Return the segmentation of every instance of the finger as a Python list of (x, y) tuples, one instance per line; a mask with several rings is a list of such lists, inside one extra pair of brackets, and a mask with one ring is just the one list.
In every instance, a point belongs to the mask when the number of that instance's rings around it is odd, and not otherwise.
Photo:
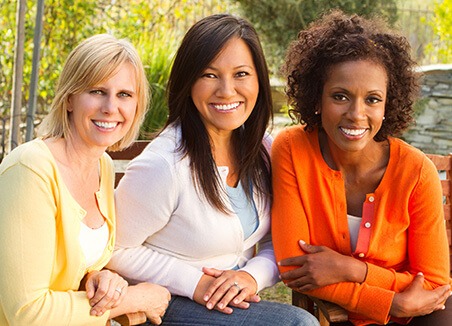
[(217, 277), (221, 276), (224, 272), (223, 270), (219, 270), (214, 268), (203, 267), (202, 269), (203, 273), (207, 274), (208, 275), (213, 277)]
[[(126, 297), (128, 290), (128, 285), (127, 281), (123, 280), (115, 289), (115, 290), (118, 294), (119, 295), (116, 301), (113, 301), (111, 308), (114, 308), (118, 306), (122, 303), (124, 297)], [(113, 298), (116, 299), (116, 296)]]
[[(242, 299), (240, 295), (241, 291), (241, 290), (238, 284), (234, 283), (225, 294), (218, 303), (217, 306), (221, 309), (225, 308), (227, 306), (235, 299), (237, 299), (237, 301), (236, 305), (240, 304), (246, 296), (246, 294)], [(246, 304), (249, 306), (248, 302)]]
[[(106, 277), (103, 277), (98, 279), (98, 284), (97, 288), (93, 297), (90, 301), (91, 306), (95, 306), (96, 305), (103, 299), (106, 294), (107, 296), (110, 287), (110, 283), (111, 279)], [(115, 290), (111, 290), (113, 291), (109, 294), (112, 296), (115, 294), (111, 293)]]
[(216, 306), (215, 309), (216, 310), (225, 314), (229, 314), (228, 315), (233, 313), (233, 309), (231, 307), (227, 306), (225, 308), (221, 309), (220, 308)]
[(286, 258), (278, 262), (278, 265), (283, 266), (302, 266), (305, 261), (306, 258), (302, 258), (305, 256), (294, 256), (296, 257), (292, 257)]
[(254, 295), (250, 295), (248, 298), (244, 299), (248, 302), (250, 302), (257, 303), (261, 301), (261, 296), (260, 298), (259, 294), (252, 294)]
[(299, 245), (302, 250), (307, 253), (317, 253), (323, 251), (322, 247), (320, 246), (316, 246), (309, 244), (308, 244), (304, 241), (303, 240), (299, 240)]
[[(221, 286), (212, 294), (206, 305), (207, 309), (212, 309), (212, 307), (216, 307), (216, 306), (220, 309), (224, 309), (232, 298), (236, 295), (237, 295), (240, 290), (240, 289), (237, 283), (233, 282), (230, 280), (223, 282)], [(226, 295), (226, 297), (221, 306), (218, 306), (218, 304), (223, 297), (225, 297)]]
[[(208, 302), (213, 299), (211, 298), (216, 295), (215, 303), (208, 306), (206, 305), (208, 309), (212, 309), (218, 301), (224, 294), (228, 289), (229, 287), (224, 285), (226, 280), (225, 280), (221, 278), (217, 278), (210, 284), (203, 297), (204, 301)], [(221, 290), (222, 285), (223, 286), (223, 290)]]
[(89, 277), (86, 282), (85, 285), (85, 289), (87, 297), (89, 300), (92, 299), (95, 293), (96, 288), (95, 279), (94, 277)]
[(150, 320), (152, 324), (159, 325), (162, 323), (162, 318), (159, 316), (148, 314), (146, 314), (148, 319)]
[(280, 274), (281, 279), (289, 282), (294, 281), (305, 276), (306, 274), (303, 267), (299, 267), (294, 269)]

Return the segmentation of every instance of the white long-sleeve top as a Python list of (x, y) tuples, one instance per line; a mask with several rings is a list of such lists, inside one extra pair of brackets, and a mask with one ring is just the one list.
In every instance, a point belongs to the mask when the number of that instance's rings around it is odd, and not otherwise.
[[(179, 127), (172, 126), (168, 128), (147, 146), (144, 151), (129, 164), (125, 174), (118, 186), (115, 194), (117, 214), (117, 236), (116, 249), (108, 267), (117, 271), (132, 283), (147, 281), (165, 286), (173, 294), (193, 298), (194, 291), (202, 275), (201, 267), (213, 267), (219, 269), (231, 269), (237, 266), (254, 277), (258, 286), (258, 291), (274, 284), (279, 280), (270, 233), (270, 203), (266, 202), (255, 193), (254, 198), (259, 219), (258, 229), (245, 240), (241, 223), (237, 215), (223, 213), (208, 203), (204, 196), (196, 191), (189, 165), (189, 156), (184, 156), (178, 151), (181, 141), (181, 132)], [(217, 167), (225, 187), (228, 167)], [(270, 146), (271, 140), (269, 136), (263, 141)], [(230, 205), (226, 196), (225, 201)]]

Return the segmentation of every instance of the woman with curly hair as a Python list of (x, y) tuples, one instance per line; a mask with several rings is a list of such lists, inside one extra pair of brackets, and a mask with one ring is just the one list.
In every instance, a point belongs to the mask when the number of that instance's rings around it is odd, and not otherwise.
[(288, 94), (293, 114), (300, 124), (283, 130), (275, 140), (272, 150), (273, 185), (272, 230), (276, 257), (279, 262), (282, 280), (292, 289), (339, 304), (349, 312), (350, 324), (359, 325), (395, 323), (415, 325), (451, 325), (452, 308), (445, 303), (450, 294), (449, 257), (442, 205), (440, 181), (434, 165), (423, 153), (396, 137), (413, 121), (413, 104), (418, 94), (418, 75), (415, 62), (410, 57), (410, 46), (406, 39), (388, 28), (382, 20), (351, 16), (335, 11), (324, 16), (298, 35), (298, 39), (290, 45), (284, 69), (288, 79)]

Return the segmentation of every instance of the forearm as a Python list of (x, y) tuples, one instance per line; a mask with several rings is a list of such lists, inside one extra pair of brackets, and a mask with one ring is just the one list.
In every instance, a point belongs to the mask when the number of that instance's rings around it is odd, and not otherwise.
[(194, 267), (178, 259), (154, 251), (144, 246), (141, 246), (133, 248), (121, 249), (116, 250), (107, 267), (114, 270), (127, 279), (132, 284), (144, 282), (155, 283), (167, 288), (173, 294), (192, 298), (197, 282), (203, 273)]

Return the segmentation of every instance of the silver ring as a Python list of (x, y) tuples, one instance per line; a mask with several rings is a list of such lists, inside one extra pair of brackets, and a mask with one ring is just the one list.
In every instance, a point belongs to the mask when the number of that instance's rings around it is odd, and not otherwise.
[(118, 287), (114, 290), (117, 291), (119, 294), (120, 296), (122, 293), (122, 289)]
[(241, 289), (239, 285), (238, 286), (238, 282), (234, 282), (231, 286), (231, 287), (234, 286), (235, 286), (240, 293)]

